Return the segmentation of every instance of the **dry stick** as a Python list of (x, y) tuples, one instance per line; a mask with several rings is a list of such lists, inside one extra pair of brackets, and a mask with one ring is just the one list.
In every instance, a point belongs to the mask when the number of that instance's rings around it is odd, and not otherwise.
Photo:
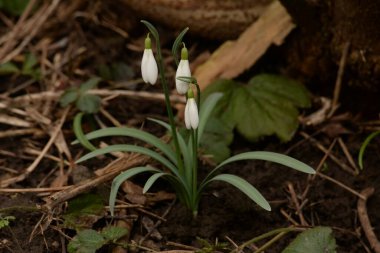
[(358, 192), (354, 190), (346, 185), (320, 172), (318, 172), (315, 174), (329, 181), (334, 183), (344, 189), (357, 196), (361, 199), (365, 199), (365, 196), (364, 196)]
[(22, 181), (31, 173), (33, 172), (43, 158), (54, 142), (56, 138), (60, 132), (63, 124), (70, 109), (70, 107), (68, 107), (64, 110), (63, 114), (54, 130), (52, 133), (50, 138), (48, 142), (43, 149), (40, 154), (34, 161), (25, 171), (25, 172), (18, 176), (0, 182), (0, 187), (3, 188), (8, 186), (11, 184)]
[[(336, 142), (336, 139), (334, 139), (334, 140), (330, 145), (328, 149), (325, 153), (323, 157), (320, 161), (316, 169), (317, 174), (321, 169), (326, 160), (331, 152), (331, 151), (334, 146)], [(311, 182), (315, 180), (316, 176), (316, 174), (312, 175), (313, 176), (309, 175), (308, 178), (308, 183), (304, 191), (301, 196), (301, 198), (303, 201), (306, 197), (310, 188)]]
[(36, 135), (34, 134), (40, 135), (44, 133), (43, 131), (37, 128), (26, 128), (28, 129), (23, 129), (9, 130), (0, 132), (0, 138), (11, 137), (26, 135)]
[(37, 33), (38, 32), (40, 27), (44, 24), (47, 19), (57, 7), (60, 1), (61, 0), (54, 0), (51, 4), (43, 14), (39, 16), (37, 20), (35, 25), (31, 28), (33, 29), (27, 33), (27, 35), (20, 44), (20, 45), (11, 52), (6, 55), (4, 59), (2, 59), (1, 63), (3, 63), (11, 60), (12, 59), (22, 51), (34, 37)]
[(349, 166), (334, 155), (331, 153), (329, 153), (327, 149), (318, 141), (317, 140), (306, 133), (304, 132), (300, 132), (300, 135), (307, 139), (316, 147), (323, 152), (328, 154), (329, 158), (341, 168), (345, 171), (352, 175), (356, 176), (357, 175), (355, 171), (352, 170)]
[(380, 253), (380, 243), (377, 238), (374, 232), (369, 219), (366, 206), (367, 199), (374, 193), (375, 189), (371, 187), (363, 190), (360, 194), (364, 196), (364, 199), (359, 199), (358, 202), (357, 206), (359, 218), (363, 229), (368, 240), (372, 248), (376, 253)]
[(303, 215), (301, 207), (298, 200), (297, 195), (294, 189), (293, 184), (289, 182), (288, 184), (288, 188), (291, 196), (291, 198), (295, 205), (296, 209), (296, 214), (298, 214), (302, 226), (308, 226), (308, 224), (305, 219)]
[(339, 137), (338, 140), (338, 142), (343, 151), (343, 152), (345, 155), (348, 161), (352, 167), (353, 168), (354, 168), (356, 173), (359, 174), (359, 169), (354, 161), (354, 160), (349, 151), (347, 147), (343, 141), (342, 138)]
[(61, 191), (71, 187), (73, 186), (61, 186), (61, 187), (35, 188), (0, 188), (0, 193), (37, 193), (48, 192), (52, 192)]
[[(110, 95), (125, 96), (140, 99), (140, 98), (158, 101), (163, 101), (166, 99), (162, 93), (155, 93), (143, 91), (118, 90), (95, 89), (90, 91), (87, 93), (102, 96), (112, 96)], [(63, 92), (48, 91), (44, 92), (29, 94), (19, 96), (11, 100), (13, 104), (18, 104), (27, 103), (31, 101), (37, 100), (42, 100), (53, 99), (57, 100), (62, 94)], [(173, 94), (169, 96), (172, 103), (185, 103), (185, 97)]]
[(300, 224), (296, 221), (283, 209), (280, 210), (280, 211), (283, 216), (287, 219), (288, 219), (288, 221), (292, 223), (292, 224), (296, 226), (300, 226)]
[(148, 159), (147, 157), (140, 155), (133, 156), (123, 157), (114, 161), (108, 165), (104, 168), (107, 172), (100, 176), (86, 180), (76, 185), (62, 191), (56, 193), (45, 199), (46, 203), (44, 206), (47, 210), (51, 210), (58, 205), (82, 193), (90, 190), (94, 188), (103, 183), (112, 179), (121, 172), (128, 169), (145, 163)]
[(350, 42), (346, 42), (343, 49), (342, 56), (340, 60), (339, 67), (337, 75), (337, 77), (335, 85), (333, 99), (332, 103), (331, 110), (328, 115), (329, 118), (333, 115), (336, 110), (338, 106), (338, 103), (341, 90), (342, 82), (345, 66), (350, 44)]
[(257, 250), (253, 253), (259, 253), (265, 250), (270, 247), (270, 246), (281, 238), (289, 232), (282, 232), (278, 234), (262, 246)]

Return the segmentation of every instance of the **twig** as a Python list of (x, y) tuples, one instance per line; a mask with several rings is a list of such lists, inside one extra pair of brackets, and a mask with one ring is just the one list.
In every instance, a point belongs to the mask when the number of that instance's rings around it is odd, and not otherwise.
[[(128, 156), (120, 158), (114, 161), (105, 167), (104, 170), (108, 172), (100, 176), (86, 180), (76, 185), (54, 194), (45, 199), (46, 203), (44, 206), (47, 210), (51, 210), (55, 207), (61, 203), (70, 199), (82, 193), (94, 188), (103, 183), (112, 179), (121, 172), (128, 169), (145, 163), (148, 159), (147, 157), (140, 155), (133, 156)], [(133, 159), (130, 158), (133, 157)]]
[(317, 175), (331, 182), (332, 182), (337, 185), (353, 194), (357, 196), (361, 199), (365, 199), (365, 196), (364, 196), (358, 192), (349, 187), (335, 179), (332, 178), (320, 172), (317, 172), (316, 175)]
[(345, 155), (352, 168), (354, 168), (356, 173), (359, 174), (359, 169), (354, 161), (354, 160), (351, 155), (347, 147), (343, 141), (342, 138), (339, 137), (338, 140), (338, 142), (343, 151), (343, 152)]
[(357, 206), (358, 210), (358, 214), (362, 227), (367, 238), (370, 244), (372, 249), (377, 253), (380, 253), (380, 243), (377, 238), (374, 232), (369, 219), (366, 206), (367, 199), (375, 192), (374, 188), (370, 187), (371, 188), (367, 188), (360, 192), (363, 197), (364, 195), (364, 199), (359, 199), (358, 202)]
[(288, 185), (289, 192), (292, 200), (295, 205), (296, 210), (296, 214), (299, 216), (300, 220), (302, 226), (308, 226), (308, 224), (305, 219), (303, 215), (301, 207), (298, 200), (297, 195), (294, 189), (293, 184), (289, 182)]
[(349, 166), (334, 155), (331, 153), (329, 153), (327, 149), (318, 141), (317, 140), (306, 133), (304, 132), (300, 132), (300, 135), (309, 140), (313, 145), (326, 154), (327, 153), (330, 159), (345, 171), (352, 175), (357, 175), (355, 171), (349, 167)]
[(35, 193), (48, 192), (52, 192), (61, 191), (71, 187), (73, 186), (61, 186), (61, 187), (35, 188), (0, 188), (0, 193)]
[(337, 108), (340, 94), (341, 91), (342, 81), (343, 76), (347, 57), (350, 44), (350, 42), (346, 42), (344, 45), (343, 51), (342, 52), (342, 56), (340, 60), (339, 67), (337, 75), (337, 77), (335, 85), (333, 99), (332, 103), (331, 110), (328, 115), (329, 118), (333, 115)]
[(289, 232), (289, 231), (285, 232), (282, 232), (278, 234), (270, 240), (267, 242), (257, 250), (253, 253), (259, 253), (265, 250), (269, 247), (274, 243), (277, 241)]

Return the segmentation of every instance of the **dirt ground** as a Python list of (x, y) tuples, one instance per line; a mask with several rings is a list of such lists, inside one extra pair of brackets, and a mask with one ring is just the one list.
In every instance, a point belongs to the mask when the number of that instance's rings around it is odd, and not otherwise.
[[(0, 93), (1, 116), (11, 116), (0, 123), (0, 159), (0, 184), (21, 176), (26, 176), (0, 188), (0, 215), (14, 217), (9, 226), (0, 229), (0, 252), (67, 252), (67, 245), (75, 235), (75, 230), (65, 227), (63, 217), (74, 194), (53, 205), (57, 193), (66, 192), (66, 188), (94, 178), (94, 174), (117, 158), (110, 156), (90, 160), (81, 167), (72, 165), (74, 161), (86, 152), (82, 147), (69, 145), (74, 138), (72, 124), (76, 108), (64, 109), (58, 103), (58, 93), (69, 87), (75, 87), (98, 72), (99, 65), (124, 62), (119, 80), (103, 81), (98, 86), (103, 90), (123, 89), (132, 91), (136, 94), (125, 97), (114, 94), (103, 96), (102, 111), (83, 126), (86, 133), (97, 123), (113, 124), (118, 122), (136, 128), (142, 128), (160, 137), (166, 133), (163, 129), (145, 120), (149, 117), (167, 120), (163, 100), (151, 94), (161, 91), (160, 87), (143, 84), (140, 78), (140, 62), (144, 33), (132, 23), (121, 27), (119, 17), (112, 12), (113, 5), (103, 9), (102, 15), (97, 12), (101, 4), (67, 1), (60, 6), (62, 12), (43, 26), (25, 50), (35, 52), (43, 69), (43, 77), (38, 82), (25, 75), (0, 75)], [(132, 244), (128, 252), (151, 249), (157, 252), (175, 250), (175, 252), (201, 250), (205, 252), (229, 252), (246, 241), (275, 229), (293, 226), (304, 228), (315, 226), (328, 226), (332, 228), (340, 253), (363, 253), (373, 252), (359, 219), (358, 202), (364, 189), (373, 187), (375, 191), (367, 200), (367, 211), (374, 232), (379, 235), (380, 225), (379, 196), (380, 174), (380, 138), (374, 139), (368, 147), (364, 157), (364, 170), (358, 169), (357, 156), (364, 139), (372, 132), (379, 129), (377, 94), (362, 87), (343, 86), (340, 96), (341, 105), (332, 117), (315, 126), (308, 126), (302, 123), (290, 142), (284, 143), (273, 137), (266, 137), (256, 143), (249, 143), (237, 134), (231, 147), (234, 154), (252, 150), (266, 150), (287, 154), (308, 164), (320, 172), (315, 176), (309, 176), (272, 163), (259, 161), (244, 161), (226, 166), (224, 171), (243, 177), (251, 183), (262, 193), (272, 206), (271, 213), (263, 210), (234, 188), (222, 183), (215, 183), (205, 192), (201, 201), (198, 215), (195, 219), (182, 204), (174, 200), (171, 190), (162, 182), (152, 188), (152, 202), (140, 204), (141, 196), (128, 195), (124, 187), (118, 198), (122, 204), (139, 204), (118, 213), (118, 218), (113, 220), (105, 206), (102, 214), (87, 222), (94, 230), (100, 230), (108, 224), (122, 224), (131, 231), (125, 241)], [(304, 45), (300, 42), (301, 30), (296, 30), (281, 47), (273, 47), (251, 68), (238, 79), (244, 82), (255, 74), (266, 72), (285, 74), (302, 82), (310, 89), (314, 100), (312, 108), (302, 111), (301, 116), (309, 115), (320, 108), (318, 100), (321, 96), (332, 96), (338, 67), (331, 62), (312, 62), (304, 68), (319, 68), (331, 71), (319, 75), (295, 67), (306, 59), (300, 60), (299, 54), (304, 53)], [(214, 50), (220, 45), (218, 41), (208, 40), (194, 35), (189, 37), (190, 42), (196, 41), (191, 49), (193, 56)], [(169, 43), (177, 31), (170, 31), (163, 35), (164, 55), (169, 77), (173, 77), (175, 72)], [(85, 189), (100, 196), (107, 206), (112, 177)], [(291, 232), (264, 251), (270, 253), (281, 252), (299, 232)], [(47, 151), (43, 151), (60, 122), (62, 123), (60, 144), (54, 142)], [(346, 71), (344, 84), (352, 79), (357, 83), (361, 76), (354, 71)], [(111, 244), (101, 248), (98, 252), (126, 252)], [(25, 60), (25, 55), (20, 52), (12, 59), (20, 66)], [(244, 252), (255, 252), (264, 242), (247, 246)], [(113, 137), (108, 143), (127, 143), (130, 139)], [(135, 178), (131, 187), (141, 187), (144, 178)], [(200, 177), (204, 176), (211, 167), (205, 163), (200, 170)], [(16, 135), (14, 130), (21, 128), (18, 124), (25, 124), (22, 129), (30, 130)], [(158, 231), (148, 232), (146, 226), (152, 222)], [(207, 251), (206, 242), (219, 245)], [(181, 112), (182, 103), (175, 103), (176, 109)], [(120, 27), (129, 31), (128, 36), (124, 36)], [(141, 248), (134, 246), (132, 242), (142, 242)], [(4, 33), (9, 30), (5, 25), (0, 28)], [(295, 56), (299, 61), (288, 64)], [(36, 166), (32, 164), (43, 154)], [(69, 151), (61, 150), (66, 144)], [(373, 81), (369, 79), (362, 82), (369, 83)], [(159, 31), (166, 31), (160, 25)], [(14, 118), (30, 120), (18, 121)]]

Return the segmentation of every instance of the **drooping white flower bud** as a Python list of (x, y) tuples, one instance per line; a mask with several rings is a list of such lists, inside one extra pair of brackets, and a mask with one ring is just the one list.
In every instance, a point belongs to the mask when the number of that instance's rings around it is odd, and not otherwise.
[(197, 128), (199, 124), (199, 119), (197, 103), (196, 103), (192, 89), (188, 89), (188, 97), (187, 102), (185, 108), (185, 124), (187, 129), (197, 129)]
[(177, 77), (191, 77), (191, 72), (188, 59), (188, 51), (184, 44), (184, 46), (181, 51), (181, 59), (178, 66), (176, 73), (175, 82), (176, 80), (176, 88), (178, 93), (183, 95), (187, 93), (189, 87), (189, 83), (181, 80), (178, 80)]
[(145, 48), (141, 64), (141, 71), (142, 77), (145, 83), (149, 83), (153, 85), (156, 83), (158, 76), (158, 69), (157, 65), (153, 52), (151, 48), (151, 39), (149, 38), (149, 34), (148, 34), (145, 40)]

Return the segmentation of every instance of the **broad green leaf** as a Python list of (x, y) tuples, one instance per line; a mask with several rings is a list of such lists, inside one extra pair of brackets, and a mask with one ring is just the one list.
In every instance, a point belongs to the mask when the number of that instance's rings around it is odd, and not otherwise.
[(92, 227), (93, 223), (100, 219), (102, 214), (103, 214), (103, 210), (104, 206), (103, 201), (99, 195), (88, 193), (90, 194), (84, 194), (77, 197), (69, 201), (68, 206), (67, 212), (63, 215), (64, 223), (63, 222), (64, 227), (73, 229), (88, 228)]
[(363, 169), (363, 159), (365, 151), (367, 147), (371, 141), (373, 139), (378, 135), (380, 134), (380, 131), (376, 131), (376, 132), (371, 133), (365, 140), (361, 146), (360, 149), (358, 157), (358, 163), (361, 169)]
[(233, 140), (233, 133), (230, 127), (222, 122), (220, 119), (213, 117), (208, 120), (203, 136), (200, 140), (200, 147), (202, 151), (205, 155), (209, 155), (214, 162), (219, 163), (230, 157), (230, 151), (229, 146)]
[(201, 105), (201, 109), (199, 113), (199, 117), (198, 136), (198, 142), (199, 144), (202, 139), (203, 133), (205, 129), (207, 123), (209, 119), (211, 114), (217, 103), (223, 96), (223, 93), (218, 92), (216, 93), (210, 94), (204, 101)]
[(142, 166), (144, 167), (137, 167), (129, 169), (115, 177), (112, 183), (110, 195), (109, 200), (109, 205), (111, 216), (114, 216), (114, 208), (118, 190), (120, 186), (123, 182), (136, 175), (139, 174), (146, 172), (162, 172), (152, 167)]
[(125, 227), (107, 226), (102, 230), (100, 234), (108, 241), (110, 242), (114, 242), (121, 238), (129, 233), (128, 229), (124, 228)]
[(298, 126), (298, 112), (297, 108), (301, 108), (310, 106), (310, 99), (307, 90), (301, 85), (295, 81), (280, 76), (265, 74), (261, 74), (251, 79), (247, 85), (242, 85), (236, 82), (229, 80), (220, 80), (209, 86), (205, 90), (203, 94), (207, 96), (212, 93), (217, 92), (223, 92), (224, 96), (218, 103), (213, 114), (215, 116), (221, 118), (225, 124), (229, 124), (232, 128), (236, 128), (238, 132), (248, 140), (255, 141), (261, 137), (275, 134), (283, 141), (290, 140)]
[(20, 16), (23, 12), (26, 7), (29, 3), (30, 0), (0, 0), (0, 9), (4, 10), (15, 16)]
[(61, 106), (64, 107), (65, 107), (72, 103), (76, 101), (79, 95), (78, 90), (77, 88), (69, 88), (62, 94), (59, 100)]
[(257, 189), (245, 180), (235, 175), (229, 174), (220, 174), (210, 179), (210, 182), (215, 181), (223, 181), (228, 183), (232, 185), (241, 191), (245, 194), (252, 200), (264, 209), (268, 211), (272, 210), (271, 209), (270, 205)]
[(68, 252), (71, 253), (95, 253), (97, 249), (101, 248), (106, 242), (106, 241), (99, 233), (94, 230), (90, 229), (86, 229), (81, 231), (72, 239), (68, 245)]
[(82, 130), (82, 121), (83, 113), (79, 113), (75, 115), (73, 126), (73, 130), (77, 139), (80, 144), (91, 151), (96, 150), (96, 147), (93, 146), (92, 143), (90, 143), (88, 139), (84, 134)]
[(332, 229), (328, 227), (316, 227), (305, 231), (298, 235), (295, 240), (291, 242), (289, 246), (281, 253), (306, 253), (304, 252), (311, 253), (336, 253), (336, 244), (335, 239), (332, 234)]
[[(144, 131), (137, 129), (125, 127), (108, 127), (110, 128), (101, 129), (94, 131), (90, 133), (85, 136), (87, 140), (90, 140), (103, 137), (116, 136), (123, 136), (135, 138), (143, 141), (148, 143), (152, 145), (164, 153), (173, 163), (173, 164), (177, 165), (176, 155), (171, 147), (160, 139), (153, 135)], [(78, 139), (71, 144), (75, 144), (79, 143)]]
[(156, 160), (162, 164), (171, 171), (174, 175), (179, 176), (177, 169), (171, 162), (164, 157), (158, 153), (147, 148), (142, 147), (134, 145), (122, 144), (118, 144), (114, 145), (111, 145), (103, 148), (97, 149), (83, 156), (76, 161), (76, 163), (80, 163), (87, 160), (95, 157), (101, 155), (114, 152), (130, 152), (142, 154), (146, 155)]
[(150, 177), (146, 182), (144, 186), (143, 191), (144, 194), (149, 191), (149, 190), (151, 187), (159, 178), (170, 174), (166, 173), (162, 172), (163, 173), (156, 173), (151, 176)]
[(14, 63), (10, 62), (5, 62), (7, 63), (0, 64), (0, 75), (6, 75), (18, 73), (21, 71), (18, 68)]
[(189, 29), (187, 26), (186, 28), (181, 31), (181, 32), (177, 37), (173, 44), (172, 49), (172, 54), (174, 58), (176, 65), (180, 64), (179, 63), (178, 56), (178, 51), (180, 44), (181, 46), (182, 40), (183, 38), (186, 33)]
[(84, 94), (80, 95), (78, 100), (76, 101), (76, 105), (79, 110), (85, 113), (91, 113), (89, 114), (96, 113), (99, 111), (101, 104), (101, 98), (98, 96), (91, 94)]
[(101, 79), (97, 77), (93, 77), (95, 78), (90, 78), (89, 80), (85, 82), (80, 85), (79, 90), (80, 93), (84, 93), (91, 89), (92, 89), (96, 88), (97, 84), (101, 81)]

